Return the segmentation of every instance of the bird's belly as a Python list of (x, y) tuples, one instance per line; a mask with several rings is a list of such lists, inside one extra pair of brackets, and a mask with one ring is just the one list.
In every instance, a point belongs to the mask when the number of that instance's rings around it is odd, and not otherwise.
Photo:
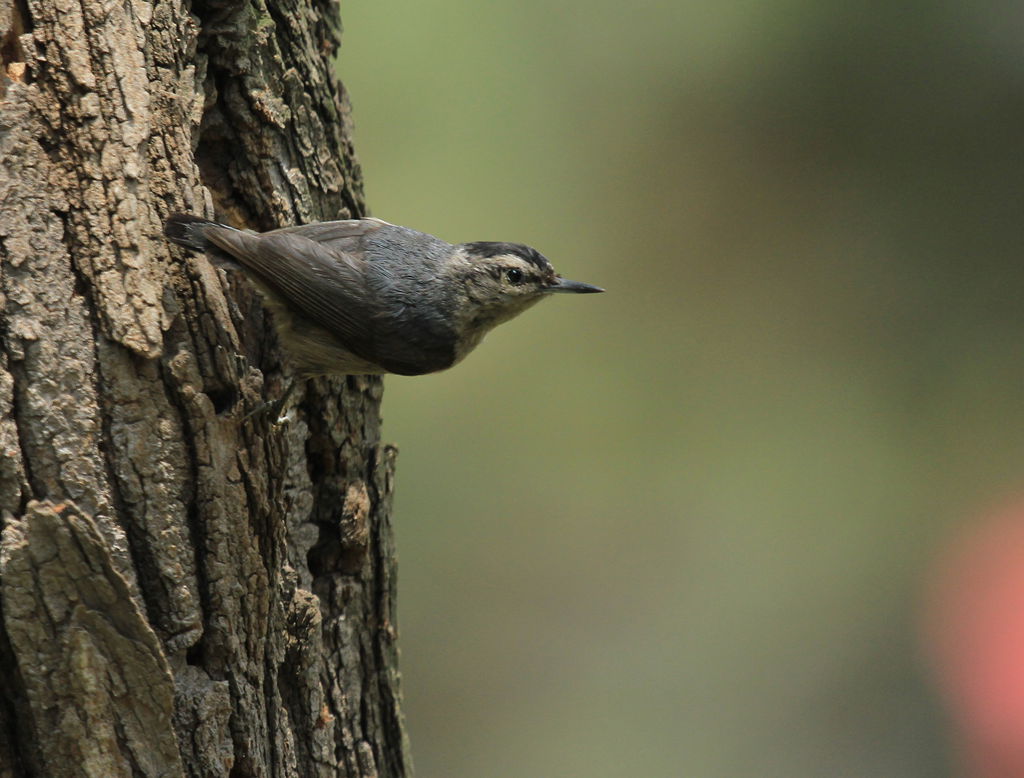
[(357, 374), (383, 374), (388, 372), (380, 366), (370, 362), (352, 353), (333, 335), (325, 329), (306, 321), (297, 326), (291, 321), (286, 332), (279, 332), (279, 338), (285, 353), (298, 373), (305, 376)]

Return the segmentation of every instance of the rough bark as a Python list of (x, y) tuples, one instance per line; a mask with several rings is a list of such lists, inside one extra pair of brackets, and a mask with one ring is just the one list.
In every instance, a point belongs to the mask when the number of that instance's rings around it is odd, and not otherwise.
[(290, 425), (274, 427), (244, 414), (282, 389), (286, 371), (257, 298), (246, 284), (168, 246), (160, 235), (162, 219), (176, 209), (218, 216), (258, 229), (362, 213), (361, 181), (351, 146), (346, 98), (332, 71), (341, 25), (333, 0), (198, 0), (190, 9), (178, 0), (0, 0), (0, 776), (404, 776), (410, 771), (400, 712), (393, 606), (394, 560), (389, 518), (394, 455), (379, 439), (380, 380), (354, 377), (310, 385)]

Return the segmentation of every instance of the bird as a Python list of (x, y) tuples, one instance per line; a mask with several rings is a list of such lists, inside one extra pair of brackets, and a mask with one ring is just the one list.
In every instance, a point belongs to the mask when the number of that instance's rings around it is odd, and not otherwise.
[[(215, 264), (239, 271), (255, 287), (272, 316), (280, 344), (299, 380), (326, 375), (373, 374), (423, 375), (448, 369), (463, 360), (495, 326), (508, 321), (554, 293), (585, 294), (603, 292), (601, 287), (560, 277), (543, 254), (524, 244), (486, 241), (452, 244), (426, 233), (370, 217), (293, 226), (260, 233), (236, 228), (187, 213), (174, 213), (165, 220), (164, 235), (171, 242), (209, 257)], [(273, 408), (278, 413), (294, 387), (294, 380)]]

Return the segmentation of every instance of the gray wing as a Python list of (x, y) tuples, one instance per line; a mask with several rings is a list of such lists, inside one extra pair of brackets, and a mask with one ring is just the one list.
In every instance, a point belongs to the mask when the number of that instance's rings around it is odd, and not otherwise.
[(382, 326), (396, 314), (380, 297), (369, 289), (367, 282), (369, 272), (362, 240), (388, 223), (367, 219), (318, 223), (258, 234), (217, 226), (208, 227), (204, 234), (212, 243), (259, 276), (260, 280), (283, 297), (291, 309), (332, 333), (352, 353), (393, 373), (412, 375), (438, 370), (451, 364), (454, 352), (451, 343), (440, 344), (427, 336), (412, 321), (406, 331), (413, 336), (410, 343), (393, 326)]
[(324, 245), (333, 250), (345, 252), (360, 249), (363, 238), (381, 228), (395, 226), (379, 219), (369, 217), (361, 219), (333, 221), (286, 227), (263, 233), (262, 236), (274, 236), (287, 235), (300, 236)]

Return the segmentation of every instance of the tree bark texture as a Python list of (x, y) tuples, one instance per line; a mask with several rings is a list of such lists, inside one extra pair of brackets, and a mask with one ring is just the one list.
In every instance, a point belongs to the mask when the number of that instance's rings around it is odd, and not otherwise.
[(247, 284), (169, 246), (160, 235), (163, 218), (177, 209), (215, 216), (255, 229), (363, 214), (361, 183), (350, 140), (347, 99), (333, 72), (341, 25), (334, 0), (146, 0), (0, 0), (0, 776), (402, 776), (411, 772), (401, 718), (394, 620), (394, 565), (390, 521), (394, 452), (379, 442), (380, 379), (357, 377), (310, 384), (290, 424), (274, 427), (244, 414), (282, 389), (287, 372), (258, 299)]

